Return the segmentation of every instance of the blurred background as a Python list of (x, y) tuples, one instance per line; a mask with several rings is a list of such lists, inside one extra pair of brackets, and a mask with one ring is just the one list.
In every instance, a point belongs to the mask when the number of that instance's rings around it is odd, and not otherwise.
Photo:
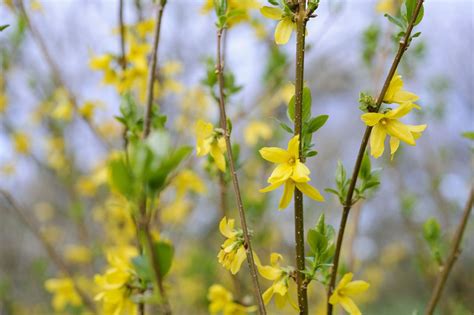
[[(118, 0), (44, 0), (23, 2), (30, 22), (30, 29), (16, 2), (0, 0), (0, 25), (10, 24), (0, 35), (0, 189), (14, 199), (17, 207), (36, 228), (41, 237), (59, 253), (76, 274), (90, 280), (105, 269), (103, 250), (107, 244), (129, 242), (131, 223), (124, 206), (107, 189), (105, 163), (109, 156), (123, 147), (122, 126), (116, 119), (121, 101), (120, 90), (97, 63), (99, 56), (120, 54)], [(369, 198), (358, 203), (351, 214), (343, 257), (343, 267), (372, 284), (370, 290), (358, 300), (364, 314), (412, 314), (423, 309), (430, 295), (438, 269), (433, 249), (423, 237), (423, 224), (433, 217), (440, 223), (439, 253), (445, 258), (473, 182), (473, 142), (461, 134), (473, 131), (474, 71), (473, 1), (467, 0), (430, 0), (425, 2), (425, 18), (417, 28), (423, 34), (414, 40), (399, 69), (407, 90), (419, 94), (421, 109), (407, 121), (413, 123), (425, 123), (429, 125), (415, 147), (402, 146), (392, 162), (387, 154), (372, 162), (372, 167), (381, 169), (379, 189)], [(351, 171), (365, 127), (359, 117), (358, 100), (360, 92), (378, 94), (397, 47), (391, 37), (396, 30), (377, 8), (377, 0), (322, 0), (316, 17), (308, 23), (305, 81), (312, 91), (312, 115), (329, 114), (329, 122), (313, 137), (318, 156), (308, 160), (313, 185), (323, 193), (327, 201), (321, 205), (305, 198), (305, 223), (307, 228), (314, 226), (320, 214), (325, 213), (327, 222), (337, 228), (342, 210), (337, 199), (323, 190), (334, 185), (334, 176), (338, 159)], [(279, 127), (278, 120), (286, 121), (286, 106), (293, 93), (295, 38), (280, 48), (272, 42), (275, 22), (262, 17), (257, 6), (248, 9), (246, 18), (230, 28), (225, 37), (225, 63), (242, 90), (230, 99), (228, 109), (233, 122), (233, 141), (239, 144), (240, 177), (256, 250), (266, 263), (271, 252), (283, 253), (286, 264), (293, 264), (293, 208), (278, 212), (279, 190), (268, 194), (257, 193), (264, 186), (273, 166), (259, 158), (258, 149), (264, 146), (285, 146), (290, 136)], [(176, 314), (206, 314), (209, 302), (206, 296), (210, 285), (220, 283), (230, 289), (233, 285), (230, 276), (217, 262), (216, 256), (222, 241), (217, 225), (222, 216), (216, 172), (207, 161), (193, 154), (185, 164), (199, 178), (200, 188), (181, 196), (173, 186), (163, 195), (159, 232), (174, 244), (176, 253), (168, 281), (171, 302)], [(160, 69), (158, 103), (162, 112), (168, 116), (167, 125), (176, 144), (195, 145), (194, 124), (199, 118), (218, 124), (218, 107), (202, 83), (216, 50), (215, 16), (203, 1), (169, 0), (164, 13), (158, 61)], [(52, 314), (51, 293), (46, 290), (43, 282), (61, 273), (36, 236), (25, 224), (3, 193), (0, 202), (0, 314)], [(470, 219), (463, 243), (463, 251), (453, 270), (437, 314), (474, 314), (474, 255), (473, 223)], [(127, 29), (138, 31), (138, 37), (151, 43), (151, 32), (142, 22), (154, 17), (154, 4), (147, 0), (125, 0), (124, 19)], [(324, 307), (324, 287), (315, 283), (310, 288), (311, 314), (322, 314)], [(247, 266), (238, 274), (239, 290), (233, 294), (252, 304)], [(139, 106), (143, 106), (144, 78), (137, 74), (133, 86)], [(232, 192), (228, 184), (227, 215), (238, 218)], [(137, 60), (143, 55), (133, 36), (129, 36), (126, 43)], [(271, 306), (271, 314), (292, 314), (292, 309), (276, 310)], [(264, 289), (272, 284), (263, 280)]]

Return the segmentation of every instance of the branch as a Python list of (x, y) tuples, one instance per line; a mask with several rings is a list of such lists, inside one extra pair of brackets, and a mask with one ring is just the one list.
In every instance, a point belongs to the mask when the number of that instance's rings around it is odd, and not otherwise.
[(149, 68), (148, 78), (147, 85), (147, 97), (145, 118), (144, 125), (144, 130), (143, 137), (145, 138), (149, 135), (151, 128), (151, 124), (154, 88), (154, 84), (156, 80), (156, 76), (157, 54), (159, 42), (160, 41), (161, 25), (163, 14), (164, 8), (166, 4), (167, 0), (160, 0), (160, 4), (157, 12), (156, 19), (156, 23), (154, 33), (153, 48), (151, 58), (151, 64)]
[(442, 267), (435, 286), (432, 292), (432, 294), (426, 310), (425, 315), (432, 315), (441, 297), (444, 288), (451, 270), (454, 264), (461, 253), (460, 245), (462, 240), (463, 235), (465, 231), (474, 202), (474, 187), (472, 187), (468, 199), (463, 212), (463, 216), (455, 234), (452, 244), (451, 251), (445, 263)]
[[(341, 219), (336, 245), (335, 255), (333, 261), (333, 267), (331, 273), (331, 277), (328, 289), (327, 302), (327, 314), (332, 315), (333, 311), (333, 305), (329, 303), (329, 299), (333, 292), (336, 280), (344, 233), (349, 214), (350, 211), (353, 205), (353, 196), (362, 162), (367, 146), (371, 132), (372, 127), (367, 127), (363, 136), (354, 168), (346, 198), (343, 207), (343, 213)], [(375, 112), (378, 112), (380, 108), (387, 90), (402, 58), (410, 43), (410, 37), (423, 4), (424, 0), (418, 0), (412, 19), (409, 24), (405, 35), (401, 41), (400, 41), (398, 50), (376, 102), (376, 107)]]
[(75, 282), (73, 273), (67, 264), (63, 261), (62, 257), (58, 254), (52, 245), (50, 244), (39, 230), (34, 222), (23, 211), (17, 204), (14, 199), (9, 192), (0, 189), (0, 194), (3, 196), (10, 206), (9, 208), (13, 210), (17, 214), (19, 218), (22, 222), (34, 235), (40, 242), (44, 248), (47, 254), (51, 260), (62, 273), (72, 280), (75, 289), (85, 304), (85, 306), (89, 309), (94, 313), (96, 313), (94, 302), (90, 298)]
[(231, 144), (230, 135), (227, 124), (227, 118), (225, 106), (224, 79), (223, 71), (224, 67), (222, 61), (222, 55), (221, 51), (223, 30), (221, 27), (217, 32), (217, 60), (216, 71), (219, 87), (219, 97), (220, 119), (221, 127), (224, 131), (224, 135), (227, 149), (227, 155), (229, 162), (230, 172), (239, 213), (241, 224), (243, 231), (245, 243), (246, 255), (247, 260), (252, 279), (255, 297), (258, 303), (258, 307), (260, 315), (266, 315), (266, 309), (262, 297), (256, 268), (253, 256), (253, 252), (246, 220), (245, 211), (242, 199), (237, 175), (234, 163)]
[[(304, 162), (302, 155), (302, 141), (301, 137), (302, 125), (302, 105), (303, 101), (304, 69), (305, 36), (307, 19), (306, 4), (306, 0), (298, 0), (298, 10), (296, 14), (296, 67), (295, 90), (295, 115), (294, 134), (299, 136), (299, 153), (300, 159)], [(294, 207), (295, 241), (296, 255), (296, 262), (297, 268), (296, 279), (298, 295), (298, 302), (300, 314), (304, 315), (308, 314), (308, 308), (307, 287), (304, 282), (305, 260), (304, 219), (303, 196), (302, 192), (295, 186)]]

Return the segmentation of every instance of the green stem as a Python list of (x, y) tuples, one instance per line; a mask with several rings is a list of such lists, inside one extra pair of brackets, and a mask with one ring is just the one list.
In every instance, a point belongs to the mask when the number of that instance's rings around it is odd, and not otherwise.
[[(306, 24), (307, 20), (306, 4), (306, 0), (300, 0), (298, 4), (298, 10), (296, 16), (296, 67), (295, 90), (295, 117), (294, 134), (300, 137), (299, 155), (303, 163), (305, 158), (302, 158), (302, 144), (303, 140), (301, 139), (302, 121), (303, 88), (304, 82), (304, 63), (305, 41)], [(305, 278), (303, 272), (305, 269), (305, 252), (304, 229), (304, 220), (303, 197), (302, 192), (295, 188), (294, 205), (295, 238), (296, 258), (296, 263), (298, 271), (296, 275), (296, 279), (298, 295), (298, 302), (300, 313), (306, 315), (308, 311), (307, 286), (305, 284)]]
[[(330, 281), (328, 288), (327, 301), (327, 314), (332, 315), (333, 311), (333, 305), (329, 303), (329, 299), (334, 290), (336, 281), (342, 246), (346, 225), (350, 211), (353, 205), (353, 197), (360, 169), (370, 136), (373, 127), (367, 127), (361, 142), (359, 150), (353, 171), (348, 191), (345, 200), (336, 245), (335, 254), (333, 260), (333, 264)], [(412, 19), (409, 24), (405, 35), (401, 41), (400, 41), (398, 50), (385, 81), (381, 91), (376, 101), (376, 107), (374, 112), (378, 112), (380, 108), (391, 81), (405, 52), (409, 48), (411, 34), (418, 16), (422, 7), (424, 0), (418, 0)]]

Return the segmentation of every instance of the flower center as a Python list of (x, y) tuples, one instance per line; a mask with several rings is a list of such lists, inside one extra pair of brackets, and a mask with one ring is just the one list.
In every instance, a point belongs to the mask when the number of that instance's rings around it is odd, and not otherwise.
[(295, 164), (295, 158), (293, 157), (288, 160), (288, 164), (293, 165)]
[(386, 126), (388, 122), (386, 118), (382, 118), (380, 121), (380, 123), (384, 126)]

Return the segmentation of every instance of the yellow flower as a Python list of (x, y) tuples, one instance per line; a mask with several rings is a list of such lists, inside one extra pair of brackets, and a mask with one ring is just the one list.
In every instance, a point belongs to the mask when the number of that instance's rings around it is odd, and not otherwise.
[(359, 281), (351, 281), (353, 277), (353, 273), (346, 273), (341, 280), (334, 291), (329, 300), (332, 305), (340, 304), (350, 315), (360, 315), (362, 314), (355, 303), (351, 298), (352, 296), (366, 291), (370, 286), (368, 282), (357, 280)]
[(217, 284), (213, 284), (209, 289), (207, 297), (210, 302), (209, 308), (209, 312), (213, 315), (222, 312), (223, 315), (245, 315), (252, 312), (256, 311), (256, 306), (244, 306), (235, 302), (232, 293), (227, 290), (221, 285)]
[(80, 245), (70, 245), (66, 247), (65, 252), (65, 259), (69, 262), (79, 264), (86, 264), (90, 262), (92, 258), (91, 250), (88, 247)]
[(123, 246), (112, 249), (107, 252), (107, 260), (110, 266), (103, 275), (95, 275), (94, 280), (99, 289), (99, 293), (95, 296), (95, 300), (102, 301), (103, 315), (132, 315), (137, 314), (137, 306), (130, 298), (133, 290), (129, 284), (133, 279), (136, 276), (131, 264), (131, 259), (138, 255), (136, 248), (129, 246)]
[(43, 12), (43, 7), (40, 1), (36, 0), (32, 0), (30, 4), (30, 6), (31, 10), (41, 12)]
[(82, 303), (82, 301), (76, 290), (72, 279), (68, 278), (55, 278), (46, 280), (45, 287), (47, 291), (53, 294), (52, 306), (55, 311), (58, 312), (64, 311), (68, 305), (73, 306), (80, 306)]
[[(227, 23), (229, 28), (239, 23), (244, 22), (250, 20), (250, 10), (257, 9), (259, 5), (258, 1), (254, 0), (228, 0), (227, 3), (228, 7), (228, 11), (233, 11), (238, 14), (228, 16)], [(205, 14), (211, 11), (214, 7), (214, 0), (206, 0), (201, 10), (201, 12)]]
[(92, 70), (98, 70), (105, 71), (110, 69), (111, 67), (111, 61), (113, 60), (113, 56), (109, 54), (104, 54), (104, 55), (92, 57), (89, 62), (89, 65)]
[(212, 124), (202, 120), (198, 120), (195, 127), (195, 131), (197, 143), (196, 146), (197, 156), (204, 156), (209, 153), (215, 162), (217, 167), (224, 173), (226, 169), (226, 163), (224, 155), (226, 151), (226, 145), (225, 140), (222, 134), (216, 132)]
[(79, 112), (85, 119), (90, 120), (93, 116), (94, 112), (98, 105), (91, 101), (86, 101), (82, 106), (81, 108), (80, 106)]
[(4, 113), (6, 111), (8, 103), (8, 96), (6, 94), (2, 94), (0, 91), (0, 113)]
[(279, 22), (276, 27), (274, 35), (275, 40), (276, 44), (281, 45), (286, 44), (289, 40), (293, 31), (296, 27), (294, 20), (293, 22), (293, 17), (288, 15), (284, 13), (284, 11), (277, 7), (273, 7), (263, 6), (260, 11), (262, 15), (270, 19), (279, 20)]
[(376, 7), (376, 11), (384, 14), (387, 13), (391, 15), (395, 15), (398, 11), (400, 9), (401, 1), (402, 0), (379, 0)]
[[(403, 81), (401, 75), (396, 74), (392, 79), (386, 92), (383, 101), (390, 104), (393, 103), (401, 104), (408, 103), (413, 103), (419, 99), (419, 98), (416, 94), (403, 90)], [(413, 104), (415, 108), (420, 109), (419, 105)]]
[(257, 143), (259, 139), (268, 140), (271, 138), (273, 132), (269, 125), (263, 122), (259, 121), (253, 121), (249, 123), (249, 125), (245, 128), (244, 133), (244, 138), (246, 143), (253, 146), (253, 145), (258, 144)]
[(262, 295), (265, 304), (269, 303), (273, 296), (275, 296), (275, 302), (277, 307), (281, 309), (289, 302), (296, 309), (298, 309), (297, 305), (291, 299), (289, 295), (290, 268), (283, 269), (280, 265), (280, 261), (284, 259), (281, 254), (276, 253), (272, 253), (270, 257), (271, 265), (269, 266), (263, 266), (260, 261), (257, 255), (254, 254), (254, 259), (258, 269), (260, 275), (266, 279), (273, 281), (272, 286), (267, 289)]
[(226, 269), (230, 270), (232, 274), (236, 274), (240, 269), (243, 262), (246, 258), (246, 251), (244, 247), (244, 241), (243, 234), (241, 230), (234, 229), (234, 219), (227, 220), (225, 216), (220, 222), (219, 227), (221, 234), (227, 238), (223, 244), (221, 245), (221, 249), (218, 254), (218, 260)]
[(285, 183), (285, 187), (283, 195), (280, 201), (279, 208), (283, 209), (287, 207), (291, 200), (295, 187), (299, 190), (313, 199), (320, 202), (324, 201), (324, 198), (317, 189), (308, 184), (310, 180), (310, 170), (299, 160), (299, 136), (295, 136), (289, 141), (287, 150), (275, 147), (264, 147), (259, 152), (264, 159), (278, 165), (273, 171), (268, 180), (269, 186), (260, 190), (262, 192), (268, 192), (276, 189)]
[(191, 191), (196, 193), (201, 194), (205, 193), (207, 189), (203, 180), (193, 171), (189, 169), (181, 170), (178, 175), (174, 178), (172, 183), (176, 188), (176, 194), (177, 198), (181, 198), (187, 191)]
[(12, 135), (12, 139), (14, 147), (17, 153), (24, 154), (26, 155), (29, 154), (31, 149), (30, 146), (30, 141), (27, 135), (21, 132), (17, 132)]
[(410, 145), (416, 145), (415, 139), (419, 138), (427, 126), (426, 124), (420, 125), (406, 125), (400, 122), (398, 119), (406, 115), (414, 108), (414, 104), (406, 102), (395, 109), (384, 113), (366, 113), (361, 116), (361, 118), (367, 126), (373, 127), (370, 138), (371, 155), (377, 158), (383, 154), (384, 150), (384, 144), (387, 134), (391, 136), (390, 141), (391, 154), (392, 158), (399, 146), (400, 140)]

